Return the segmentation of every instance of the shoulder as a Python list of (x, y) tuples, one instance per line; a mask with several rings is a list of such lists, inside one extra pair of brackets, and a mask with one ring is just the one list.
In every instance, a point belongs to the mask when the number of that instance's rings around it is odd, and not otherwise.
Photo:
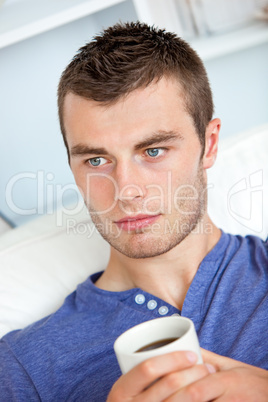
[(214, 279), (219, 287), (218, 291), (219, 299), (224, 295), (224, 299), (228, 299), (229, 313), (233, 310), (236, 312), (239, 306), (240, 311), (245, 311), (243, 304), (247, 300), (247, 308), (252, 308), (252, 313), (259, 306), (263, 314), (264, 305), (268, 308), (268, 261), (267, 242), (255, 236), (250, 235), (244, 237), (237, 235), (224, 234), (224, 245), (217, 267), (217, 274)]
[[(122, 320), (125, 322), (129, 314), (129, 309), (122, 301), (131, 296), (133, 292), (132, 291), (120, 293), (103, 291), (95, 286), (94, 283), (101, 273), (96, 273), (78, 286), (76, 290), (66, 297), (65, 301), (59, 309), (53, 313), (20, 330), (13, 331), (7, 334), (2, 338), (4, 342), (13, 353), (27, 362), (32, 359), (32, 351), (35, 350), (35, 359), (39, 358), (41, 361), (48, 350), (56, 363), (59, 354), (64, 354), (66, 349), (66, 356), (69, 355), (69, 347), (73, 348), (73, 344), (80, 345), (82, 349), (85, 342), (88, 349), (98, 341), (103, 343), (103, 339), (102, 335), (107, 327), (120, 330)], [(107, 342), (111, 342), (110, 337), (107, 335)], [(111, 334), (112, 341), (115, 335)]]
[[(239, 236), (223, 233), (218, 245), (214, 249), (209, 259), (201, 268), (201, 272), (205, 272), (205, 284), (203, 281), (203, 296), (201, 313), (199, 305), (196, 315), (198, 316), (197, 329), (202, 347), (213, 350), (217, 353), (260, 367), (267, 368), (267, 339), (262, 336), (267, 330), (267, 324), (266, 319), (268, 307), (268, 269), (267, 242), (255, 236)], [(197, 293), (201, 287), (194, 286)]]
[(200, 267), (199, 279), (202, 273), (203, 283), (205, 282), (212, 297), (221, 304), (221, 300), (228, 300), (228, 304), (232, 303), (235, 306), (240, 305), (240, 300), (247, 298), (251, 300), (259, 301), (265, 299), (268, 303), (267, 293), (268, 295), (268, 260), (267, 243), (260, 238), (251, 235), (243, 237), (244, 236), (228, 234), (223, 232), (219, 242), (203, 261)]
[[(104, 339), (105, 325), (105, 311), (107, 306), (111, 309), (114, 304), (110, 300), (106, 300), (91, 289), (91, 284), (86, 281), (78, 286), (77, 290), (69, 295), (62, 306), (54, 313), (32, 324), (21, 330), (10, 332), (2, 338), (0, 345), (0, 361), (6, 369), (15, 373), (16, 379), (26, 375), (30, 383), (34, 384), (40, 395), (49, 395), (50, 400), (55, 400), (60, 395), (65, 395), (67, 401), (69, 393), (76, 389), (81, 391), (82, 387), (87, 387), (86, 391), (89, 395), (89, 387), (96, 381), (100, 371), (104, 372), (104, 360), (109, 367), (116, 366), (115, 358), (112, 352), (114, 337), (111, 335)], [(116, 379), (118, 373), (115, 369), (106, 373), (106, 383), (110, 386)], [(61, 373), (54, 377), (52, 373)], [(24, 377), (21, 381), (26, 384)], [(89, 377), (92, 381), (86, 381)], [(3, 378), (4, 383), (8, 381)], [(49, 391), (47, 384), (50, 384)], [(92, 395), (95, 393), (91, 390)]]
[(223, 240), (222, 255), (230, 264), (231, 262), (238, 263), (243, 263), (247, 265), (258, 267), (258, 266), (262, 266), (267, 268), (268, 260), (268, 239), (264, 240), (256, 236), (250, 235), (247, 236), (235, 235), (223, 233)]

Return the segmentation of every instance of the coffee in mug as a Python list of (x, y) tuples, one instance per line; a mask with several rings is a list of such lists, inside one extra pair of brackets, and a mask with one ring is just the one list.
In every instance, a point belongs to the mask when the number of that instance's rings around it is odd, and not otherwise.
[(135, 352), (137, 353), (147, 351), (159, 348), (160, 347), (164, 346), (175, 341), (180, 338), (167, 338), (162, 340), (156, 341), (142, 347)]
[(179, 316), (171, 316), (158, 318), (142, 323), (131, 328), (119, 336), (114, 343), (114, 348), (117, 359), (122, 372), (124, 374), (143, 361), (152, 357), (163, 354), (182, 350), (195, 352), (198, 358), (197, 364), (202, 364), (202, 359), (199, 344), (193, 322), (187, 318)]

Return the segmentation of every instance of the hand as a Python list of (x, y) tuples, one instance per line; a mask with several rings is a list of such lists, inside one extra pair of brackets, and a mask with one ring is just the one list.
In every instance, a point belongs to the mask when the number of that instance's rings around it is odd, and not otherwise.
[(223, 357), (208, 351), (202, 349), (202, 355), (206, 365), (194, 365), (195, 361), (191, 358), (196, 355), (186, 352), (175, 352), (171, 354), (160, 356), (146, 361), (137, 366), (128, 373), (120, 377), (113, 387), (107, 401), (112, 402), (152, 401), (157, 402), (163, 401), (168, 402), (204, 402), (209, 401), (228, 402), (232, 401), (253, 402), (267, 402), (268, 388), (268, 371), (254, 367), (229, 358)]
[(238, 361), (229, 358), (223, 357), (208, 351), (202, 349), (202, 355), (205, 362), (213, 365), (217, 370), (215, 373), (205, 377), (186, 386), (166, 400), (166, 402), (204, 402), (209, 401), (228, 402), (232, 401), (251, 402), (268, 402), (268, 371), (242, 363)]
[(214, 367), (209, 364), (196, 365), (197, 357), (193, 352), (184, 352), (180, 351), (152, 358), (145, 361), (135, 367), (125, 375), (122, 375), (114, 385), (108, 397), (107, 402), (131, 402), (137, 401), (160, 402), (175, 394), (179, 390), (194, 381), (197, 381), (209, 375), (210, 372), (215, 372)]

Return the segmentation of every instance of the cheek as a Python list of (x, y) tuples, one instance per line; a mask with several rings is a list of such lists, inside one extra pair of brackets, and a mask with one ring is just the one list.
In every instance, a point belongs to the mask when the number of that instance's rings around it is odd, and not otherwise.
[(106, 175), (97, 174), (93, 173), (88, 173), (83, 175), (79, 174), (76, 178), (76, 182), (82, 194), (82, 196), (88, 206), (90, 206), (97, 211), (108, 211), (114, 208), (117, 191), (116, 184), (112, 178)]
[(183, 164), (178, 171), (173, 170), (172, 175), (170, 179), (171, 185), (171, 191), (170, 191), (173, 200), (179, 197), (191, 197), (191, 193), (194, 198), (196, 194), (199, 190), (200, 182), (203, 182), (202, 174), (203, 174), (201, 167), (200, 169), (200, 164), (198, 160), (191, 161), (193, 162)]
[(200, 165), (200, 160), (197, 155), (194, 154), (193, 157), (189, 152), (188, 157), (187, 157), (182, 161), (178, 169), (174, 170), (173, 175), (173, 181), (178, 184), (190, 184), (194, 182), (196, 178), (199, 174), (201, 163)]

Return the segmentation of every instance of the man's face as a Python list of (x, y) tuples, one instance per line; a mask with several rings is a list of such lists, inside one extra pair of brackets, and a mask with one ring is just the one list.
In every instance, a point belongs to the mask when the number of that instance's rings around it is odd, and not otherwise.
[(64, 110), (64, 120), (70, 155), (70, 164), (77, 184), (83, 196), (93, 221), (102, 235), (115, 249), (132, 258), (142, 258), (151, 257), (165, 253), (181, 242), (196, 226), (206, 210), (206, 181), (201, 157), (201, 146), (192, 119), (185, 110), (184, 103), (178, 84), (172, 79), (161, 79), (157, 84), (153, 84), (144, 89), (135, 90), (123, 99), (112, 105), (108, 106), (70, 94), (66, 96)]

